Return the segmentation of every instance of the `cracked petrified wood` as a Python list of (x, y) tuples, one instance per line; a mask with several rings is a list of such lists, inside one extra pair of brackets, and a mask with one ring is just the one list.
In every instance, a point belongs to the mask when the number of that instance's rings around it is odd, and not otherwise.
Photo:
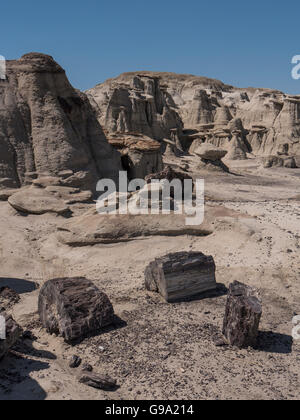
[(262, 313), (262, 307), (257, 290), (239, 282), (236, 281), (230, 285), (223, 328), (223, 334), (230, 345), (242, 348), (255, 347), (258, 334), (259, 325)]
[(113, 379), (106, 375), (102, 375), (90, 373), (86, 373), (80, 377), (79, 382), (86, 385), (94, 388), (108, 391), (112, 391), (116, 389), (117, 387), (117, 381)]
[(66, 342), (72, 342), (83, 339), (98, 332), (102, 328), (112, 324), (114, 317), (114, 312), (113, 307), (106, 294), (99, 291), (92, 282), (84, 278), (62, 278), (50, 280), (44, 284), (40, 292), (38, 305), (39, 315), (42, 323), (49, 333), (63, 336)]
[(216, 269), (214, 261), (211, 256), (206, 256), (202, 253), (198, 252), (178, 252), (180, 253), (170, 254), (151, 262), (145, 271), (145, 283), (147, 290), (158, 292), (164, 297), (167, 302), (175, 301), (186, 298), (208, 291), (216, 289), (215, 269)]
[[(0, 322), (0, 334), (1, 332), (0, 340), (0, 361), (5, 355), (18, 340), (21, 336), (23, 332), (21, 327), (16, 323), (12, 317), (7, 315), (3, 311), (0, 314), (1, 317)], [(5, 332), (5, 339), (1, 339), (1, 337), (3, 338)]]

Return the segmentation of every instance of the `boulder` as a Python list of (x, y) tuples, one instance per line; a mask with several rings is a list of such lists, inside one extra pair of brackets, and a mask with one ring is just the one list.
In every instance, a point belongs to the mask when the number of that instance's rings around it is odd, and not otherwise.
[(217, 286), (216, 282), (215, 273), (216, 268), (213, 257), (205, 255), (199, 252), (181, 252), (173, 254), (169, 254), (150, 263), (145, 270), (145, 281), (146, 289), (150, 291), (159, 292), (167, 302), (172, 302), (191, 297), (204, 292), (215, 290)]
[(226, 150), (223, 150), (208, 143), (201, 144), (193, 153), (205, 160), (213, 161), (217, 161), (220, 160), (226, 156), (227, 152)]
[[(16, 323), (12, 317), (7, 315), (3, 312), (0, 312), (0, 361), (7, 353), (16, 343), (21, 336), (23, 331), (21, 327)], [(3, 338), (5, 334), (5, 340)]]
[(48, 213), (54, 213), (58, 215), (66, 215), (70, 212), (69, 208), (62, 199), (56, 197), (52, 194), (44, 189), (40, 188), (32, 187), (24, 188), (19, 191), (8, 198), (9, 204), (18, 211), (25, 213), (37, 215)]
[(51, 334), (60, 335), (69, 343), (84, 339), (96, 333), (99, 333), (103, 328), (108, 326), (114, 322), (114, 312), (113, 307), (106, 294), (98, 290), (93, 283), (85, 278), (65, 278), (49, 280), (43, 286), (40, 291), (38, 303), (38, 311), (43, 327)]

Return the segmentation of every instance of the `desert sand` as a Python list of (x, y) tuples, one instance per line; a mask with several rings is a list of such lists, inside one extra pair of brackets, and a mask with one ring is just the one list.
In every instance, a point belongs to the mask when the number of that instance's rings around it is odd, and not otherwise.
[[(21, 300), (10, 309), (13, 317), (25, 330), (29, 330), (36, 336), (36, 340), (28, 339), (19, 342), (0, 364), (0, 400), (29, 399), (40, 400), (181, 399), (298, 399), (300, 389), (299, 363), (300, 359), (300, 342), (292, 339), (292, 317), (300, 313), (300, 262), (299, 258), (300, 220), (299, 169), (262, 169), (258, 158), (244, 161), (229, 161), (230, 174), (199, 172), (206, 182), (206, 210), (215, 209), (214, 231), (206, 236), (159, 236), (139, 237), (129, 242), (77, 247), (71, 247), (58, 240), (57, 228), (66, 222), (63, 216), (50, 213), (40, 215), (24, 214), (16, 211), (6, 201), (0, 202), (1, 274), (0, 285), (14, 288), (20, 294)], [(66, 344), (62, 338), (50, 335), (42, 328), (37, 311), (39, 288), (48, 279), (69, 276), (85, 276), (108, 295), (120, 320), (98, 336), (87, 339), (75, 347)], [(159, 294), (147, 292), (144, 285), (144, 269), (155, 258), (171, 252), (197, 250), (215, 258), (218, 289), (216, 294), (201, 296), (175, 304), (167, 304)], [(241, 350), (229, 347), (217, 347), (214, 342), (222, 328), (226, 299), (226, 289), (236, 279), (259, 289), (264, 307), (257, 347)], [(93, 366), (95, 372), (106, 373), (117, 380), (119, 389), (112, 393), (92, 389), (77, 382), (80, 369), (69, 369), (69, 360), (74, 353)], [(71, 206), (75, 214), (81, 215), (96, 204), (81, 203)], [(192, 175), (196, 175), (193, 158), (188, 157)]]

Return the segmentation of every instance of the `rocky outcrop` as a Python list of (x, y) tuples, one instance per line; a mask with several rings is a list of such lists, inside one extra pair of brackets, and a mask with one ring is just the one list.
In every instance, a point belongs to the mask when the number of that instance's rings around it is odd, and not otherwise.
[(39, 295), (38, 308), (40, 319), (44, 328), (51, 334), (61, 335), (66, 341), (71, 343), (88, 337), (113, 323), (114, 319), (114, 310), (107, 296), (96, 288), (92, 282), (84, 278), (61, 278), (47, 281), (42, 287)]
[(262, 158), (262, 166), (265, 168), (271, 168), (276, 167), (274, 168), (283, 167), (293, 169), (297, 168), (297, 166), (295, 158), (291, 157), (270, 156), (269, 156), (267, 157)]
[(69, 83), (64, 70), (50, 56), (34, 53), (24, 55), (20, 60), (7, 62), (7, 78), (0, 81), (0, 188), (14, 188), (24, 185), (27, 173), (35, 173), (40, 174), (46, 172), (56, 176), (60, 171), (71, 170), (75, 175), (81, 172), (90, 174), (83, 183), (85, 188), (90, 189), (94, 188), (98, 179), (103, 177), (117, 179), (117, 174), (121, 164), (119, 155), (108, 143), (99, 123), (85, 94), (75, 90)]
[[(251, 152), (256, 156), (276, 155), (283, 145), (287, 147), (289, 156), (300, 155), (300, 96), (291, 96), (275, 90), (250, 88), (242, 89), (227, 85), (217, 80), (194, 76), (169, 73), (143, 72), (143, 76), (158, 78), (172, 100), (171, 102), (181, 117), (185, 129), (195, 129), (203, 140), (230, 151), (230, 140), (234, 137), (232, 131), (237, 129), (241, 131), (241, 135), (239, 139), (239, 144), (234, 140), (236, 152), (232, 153), (233, 158), (244, 158), (243, 149), (246, 153)], [(119, 76), (118, 80), (123, 82), (135, 77), (138, 73), (131, 73)], [(240, 121), (239, 128), (234, 126), (236, 121)]]
[(143, 74), (124, 74), (118, 78), (109, 80), (86, 92), (95, 110), (98, 120), (105, 129), (107, 133), (133, 133), (142, 134), (156, 140), (161, 140), (164, 138), (170, 138), (170, 130), (174, 128), (182, 128), (182, 123), (180, 118), (176, 111), (172, 98), (161, 84), (159, 78), (154, 76)]
[(149, 174), (163, 170), (163, 162), (161, 148), (161, 144), (158, 142), (148, 137), (141, 135), (110, 134), (107, 139), (111, 145), (118, 150), (121, 155), (123, 169), (127, 171), (129, 179), (136, 179), (134, 178), (144, 179)]
[(220, 148), (216, 147), (211, 144), (207, 143), (202, 143), (194, 149), (193, 154), (199, 157), (198, 169), (223, 171), (224, 172), (229, 172), (229, 168), (221, 160), (227, 155), (227, 151)]

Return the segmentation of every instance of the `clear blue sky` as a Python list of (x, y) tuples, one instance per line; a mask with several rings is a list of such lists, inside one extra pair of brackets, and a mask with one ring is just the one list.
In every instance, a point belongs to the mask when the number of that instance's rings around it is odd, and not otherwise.
[(48, 1), (34, 0), (1, 2), (0, 47), (0, 54), (9, 59), (18, 58), (25, 53), (33, 51), (43, 52), (52, 55), (66, 70), (72, 84), (79, 89), (87, 89), (102, 81), (126, 71), (143, 70), (169, 71), (206, 76), (219, 79), (227, 83), (243, 87), (251, 86), (276, 88), (291, 93), (300, 94), (300, 80), (296, 81), (291, 78), (292, 57), (300, 53), (300, 2), (295, 0), (278, 1), (274, 0), (222, 0), (154, 0), (148, 1), (138, 0), (116, 0), (112, 1), (90, 0), (81, 1), (57, 0)]

